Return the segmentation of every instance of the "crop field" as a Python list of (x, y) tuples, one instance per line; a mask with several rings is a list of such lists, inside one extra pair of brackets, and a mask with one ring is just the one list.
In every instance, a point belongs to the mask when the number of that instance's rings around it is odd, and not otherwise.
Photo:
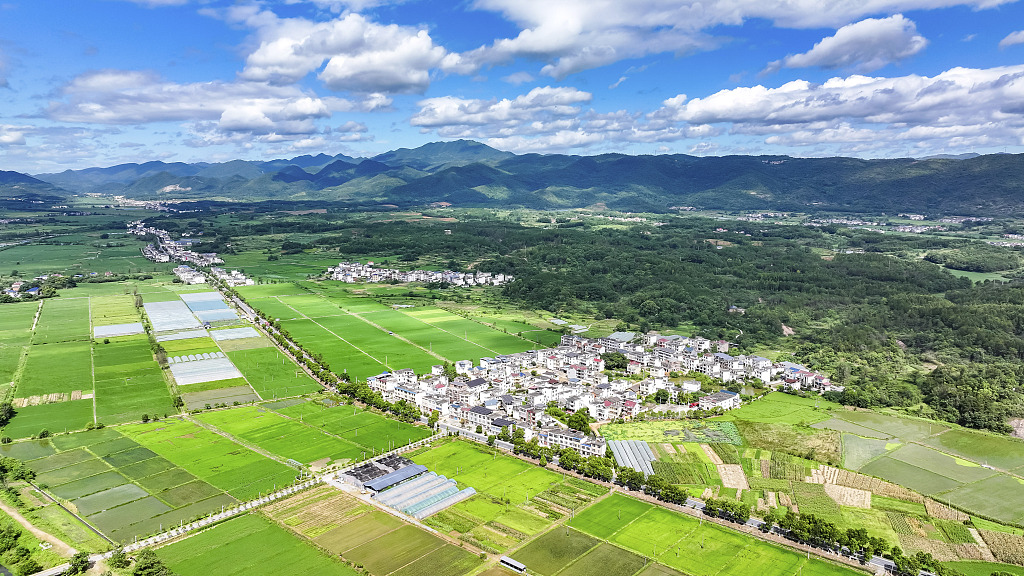
[(936, 494), (959, 487), (960, 483), (935, 472), (929, 471), (891, 458), (887, 456), (873, 461), (860, 470), (865, 474), (873, 475), (906, 487), (926, 495)]
[(976, 483), (966, 485), (941, 495), (940, 499), (998, 520), (1019, 525), (1024, 523), (1024, 509), (1018, 506), (1008, 506), (1007, 502), (1024, 502), (1024, 481), (1005, 475), (998, 475)]
[(908, 444), (890, 453), (889, 457), (944, 476), (953, 480), (963, 483), (975, 482), (994, 475), (995, 471), (965, 460), (955, 458), (917, 444)]
[(955, 561), (953, 562), (947, 562), (946, 565), (960, 571), (966, 576), (990, 576), (992, 573), (1001, 571), (1016, 576), (1024, 576), (1024, 567), (1004, 564), (985, 562)]
[(33, 302), (5, 304), (4, 313), (0, 319), (0, 385), (12, 380), (20, 362), (21, 355), (31, 339), (31, 328), (35, 314), (38, 309), (38, 304)]
[(359, 458), (365, 453), (372, 452), (364, 447), (331, 435), (265, 408), (256, 406), (247, 406), (205, 413), (197, 415), (197, 419), (286, 459), (291, 459), (307, 464), (325, 458), (329, 458), (336, 461), (345, 461)]
[(929, 438), (924, 442), (945, 452), (953, 453), (980, 463), (989, 465), (1005, 470), (1010, 470), (1024, 468), (1024, 441), (1009, 437), (1002, 437), (969, 430), (950, 429), (936, 436)]
[(119, 429), (135, 441), (200, 479), (209, 483), (239, 500), (247, 500), (254, 497), (259, 493), (292, 483), (295, 476), (295, 470), (247, 449), (194, 423), (178, 418), (172, 418), (161, 421), (124, 426)]
[(92, 326), (102, 326), (139, 322), (139, 314), (134, 305), (134, 296), (126, 294), (114, 294), (112, 295), (95, 295), (90, 297), (90, 309)]
[(321, 386), (315, 382), (289, 358), (275, 347), (269, 345), (265, 347), (228, 352), (227, 355), (259, 395), (265, 399), (293, 396), (321, 390)]
[(29, 352), (22, 377), (18, 384), (17, 397), (23, 398), (54, 393), (69, 393), (76, 390), (88, 392), (92, 392), (92, 370), (90, 346), (88, 341), (66, 342), (29, 346)]
[(246, 576), (257, 573), (270, 574), (320, 574), (326, 576), (355, 576), (357, 572), (343, 563), (325, 554), (279, 526), (259, 515), (249, 514), (231, 520), (165, 547), (158, 549), (158, 554), (174, 572), (183, 576), (205, 576), (212, 574), (227, 576)]
[(338, 405), (329, 407), (316, 402), (300, 402), (273, 408), (276, 412), (299, 420), (307, 425), (346, 439), (365, 448), (380, 451), (408, 444), (430, 436), (432, 432), (427, 428), (398, 421), (352, 405)]
[(850, 434), (865, 438), (876, 439), (890, 439), (891, 435), (844, 420), (834, 417), (828, 420), (817, 422), (811, 425), (813, 428), (833, 430)]
[(38, 344), (87, 340), (91, 337), (89, 322), (89, 298), (80, 298), (64, 299), (45, 299), (43, 304), (32, 340), (34, 344)]
[(77, 400), (72, 401), (17, 408), (17, 415), (3, 430), (4, 435), (14, 438), (24, 438), (35, 435), (44, 429), (53, 433), (80, 429), (93, 421), (93, 402), (89, 400)]
[(943, 432), (949, 428), (937, 422), (890, 416), (874, 412), (858, 411), (838, 411), (834, 414), (841, 419), (883, 433), (889, 437), (899, 438), (906, 441), (920, 441), (928, 437)]
[(502, 552), (545, 530), (564, 512), (583, 508), (597, 497), (607, 493), (605, 488), (580, 479), (566, 478), (562, 484), (556, 485), (533, 497), (529, 507), (514, 506), (487, 494), (480, 494), (461, 502), (426, 519), (425, 523), (444, 533), (459, 533), (461, 539), (490, 552)]
[(53, 494), (66, 500), (93, 525), (115, 540), (125, 540), (156, 531), (161, 525), (168, 526), (213, 510), (236, 501), (220, 491), (110, 428), (54, 438), (57, 451), (28, 461), (27, 465), (37, 472), (39, 483), (48, 485)]
[(268, 298), (278, 296), (282, 296), (306, 293), (301, 289), (291, 283), (279, 283), (275, 284), (266, 284), (250, 286), (242, 286), (235, 289), (247, 300), (262, 298)]
[(842, 435), (843, 455), (843, 466), (852, 470), (859, 470), (873, 459), (887, 454), (893, 444), (883, 439), (866, 438), (855, 434), (845, 433)]
[(659, 421), (638, 422), (621, 424), (607, 424), (600, 428), (601, 435), (610, 440), (636, 440), (648, 442), (722, 443), (741, 444), (740, 434), (734, 423), (725, 421), (703, 420), (696, 421), (684, 420), (663, 420)]
[[(621, 496), (615, 495), (599, 502), (577, 516), (572, 525), (576, 528), (602, 539), (606, 538), (644, 556), (657, 558), (659, 562), (684, 573), (695, 576), (760, 574), (766, 576), (786, 576), (798, 574), (828, 575), (843, 574), (859, 574), (859, 572), (813, 558), (809, 559), (800, 553), (758, 540), (708, 522), (701, 523), (695, 518)], [(558, 528), (545, 535), (565, 533)], [(627, 506), (626, 501), (636, 502)]]
[(744, 420), (753, 422), (774, 423), (795, 425), (802, 424), (811, 424), (830, 419), (832, 415), (831, 410), (839, 408), (838, 404), (815, 398), (804, 398), (780, 392), (774, 392), (752, 402), (744, 404), (740, 408), (728, 411), (726, 415), (717, 418), (721, 420)]
[(574, 529), (563, 530), (557, 527), (543, 535), (516, 552), (511, 556), (516, 560), (526, 565), (530, 571), (545, 576), (552, 576), (581, 556), (598, 545), (600, 541)]
[[(500, 353), (478, 343), (477, 333), (471, 335), (467, 332), (451, 332), (406, 313), (390, 310), (363, 314), (362, 316), (390, 331), (400, 334), (419, 346), (454, 361), (466, 358), (477, 359), (482, 358)], [(494, 332), (489, 328), (483, 327), (478, 324), (470, 322), (479, 332), (479, 328), (483, 328), (489, 332)]]
[(428, 370), (431, 365), (442, 363), (439, 359), (431, 355), (426, 351), (404, 341), (352, 315), (321, 318), (315, 321), (334, 334), (342, 336), (348, 341), (394, 369), (411, 368), (419, 372)]
[[(328, 329), (308, 319), (282, 321), (281, 324), (296, 341), (308, 349), (320, 353), (335, 373), (346, 372), (355, 379), (363, 379), (389, 370), (383, 363), (385, 356), (378, 359), (368, 354), (363, 347), (357, 348)], [(346, 339), (350, 336), (345, 334)]]
[(359, 502), (354, 497), (327, 486), (306, 491), (269, 506), (266, 511), (272, 517), (298, 533), (310, 538), (319, 546), (350, 561), (360, 564), (375, 576), (394, 574), (405, 576), (461, 576), (480, 564), (482, 560), (468, 551), (448, 543), (439, 537), (396, 517)]
[(147, 338), (143, 335), (118, 339), (107, 344), (98, 343), (94, 347), (96, 406), (97, 420), (106, 423), (120, 423), (139, 420), (143, 414), (154, 415), (167, 415), (176, 413), (162, 370), (153, 358)]
[(514, 506), (562, 482), (560, 474), (511, 457), (489, 453), (485, 448), (472, 443), (460, 441), (449, 441), (423, 451), (415, 451), (408, 456), (414, 462), (425, 466), (435, 473), (456, 480), (460, 488), (471, 486), (479, 492), (498, 498), (507, 498)]
[(418, 307), (401, 312), (402, 315), (430, 325), (438, 330), (475, 343), (484, 348), (492, 351), (491, 356), (495, 353), (504, 354), (529, 350), (537, 347), (535, 342), (525, 340), (451, 313), (443, 309), (432, 307)]

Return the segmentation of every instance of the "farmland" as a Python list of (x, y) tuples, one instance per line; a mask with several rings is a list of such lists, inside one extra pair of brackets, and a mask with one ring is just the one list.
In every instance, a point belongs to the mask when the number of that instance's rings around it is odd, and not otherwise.
[(159, 549), (158, 554), (174, 572), (183, 576), (205, 576), (211, 574), (230, 576), (250, 575), (254, 573), (277, 574), (321, 574), (325, 576), (349, 576), (359, 574), (354, 569), (307, 544), (298, 542), (294, 535), (258, 514), (248, 514), (231, 520), (183, 540)]
[(482, 357), (528, 350), (537, 347), (534, 343), (432, 306), (394, 310), (366, 296), (356, 296), (346, 289), (334, 287), (330, 284), (303, 283), (301, 287), (293, 285), (277, 285), (272, 289), (261, 287), (245, 287), (239, 291), (250, 304), (281, 324), (296, 341), (313, 351), (321, 353), (335, 372), (345, 371), (358, 379), (392, 369), (407, 368), (423, 371), (445, 360), (452, 361), (468, 358), (476, 360)]
[(352, 563), (363, 566), (373, 576), (392, 574), (400, 576), (436, 575), (441, 576), (461, 576), (480, 564), (481, 560), (470, 552), (447, 542), (442, 538), (360, 502), (352, 496), (329, 487), (320, 487), (269, 506), (266, 514), (318, 545)]
[(275, 408), (276, 412), (294, 419), (297, 418), (308, 426), (320, 429), (369, 450), (380, 452), (411, 443), (430, 436), (429, 429), (391, 419), (353, 405), (321, 402), (301, 402)]
[[(690, 516), (670, 511), (620, 495), (615, 495), (600, 501), (576, 516), (570, 526), (599, 540), (606, 540), (642, 556), (648, 557), (679, 571), (696, 576), (719, 574), (762, 574), (766, 576), (800, 574), (860, 574), (854, 570), (813, 558), (809, 559), (797, 552), (760, 541), (708, 522), (702, 523)], [(512, 557), (525, 562), (524, 557), (539, 556), (540, 550), (554, 548), (566, 543), (565, 532), (557, 529), (544, 535), (549, 541), (538, 540), (530, 544), (537, 550), (525, 548)]]
[(730, 443), (737, 444), (742, 443), (736, 426), (732, 422), (673, 420), (664, 420), (624, 424), (609, 424), (602, 426), (600, 430), (602, 435), (609, 440), (637, 440), (649, 442)]
[[(106, 428), (17, 445), (29, 467), (37, 473), (37, 481), (57, 497), (65, 501), (91, 524), (116, 541), (125, 541), (157, 531), (161, 526), (168, 526), (203, 514), (236, 501), (217, 488), (160, 456), (112, 428)], [(25, 452), (29, 447), (35, 447), (34, 453)]]

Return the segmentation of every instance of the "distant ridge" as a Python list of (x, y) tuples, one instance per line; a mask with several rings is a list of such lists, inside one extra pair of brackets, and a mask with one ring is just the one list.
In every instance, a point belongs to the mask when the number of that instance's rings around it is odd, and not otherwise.
[(553, 154), (512, 154), (466, 139), (398, 149), (366, 159), (322, 154), (261, 162), (238, 160), (215, 164), (150, 162), (38, 175), (34, 182), (21, 182), (24, 187), (50, 183), (49, 193), (61, 188), (74, 193), (98, 192), (140, 198), (189, 198), (231, 201), (292, 200), (307, 202), (334, 202), (352, 206), (376, 206), (385, 203), (406, 207), (444, 201), (460, 207), (518, 207), (542, 209), (580, 208), (602, 204), (613, 210), (666, 212), (680, 206), (738, 211), (863, 212), (913, 212), (989, 216), (1024, 215), (1024, 154), (946, 155), (920, 159), (794, 158), (786, 156), (719, 156), (605, 154), (592, 156)]

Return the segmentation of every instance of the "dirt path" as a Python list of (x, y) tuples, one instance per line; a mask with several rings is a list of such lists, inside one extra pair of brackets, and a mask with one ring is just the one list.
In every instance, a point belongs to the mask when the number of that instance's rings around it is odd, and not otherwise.
[(46, 532), (41, 530), (33, 525), (30, 521), (23, 516), (14, 508), (3, 502), (0, 502), (0, 509), (11, 517), (38, 539), (48, 542), (53, 545), (53, 549), (63, 557), (70, 557), (79, 551)]

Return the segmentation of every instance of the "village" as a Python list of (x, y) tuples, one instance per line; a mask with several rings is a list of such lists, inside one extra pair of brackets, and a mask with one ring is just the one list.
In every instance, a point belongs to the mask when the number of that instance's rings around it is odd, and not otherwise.
[(479, 286), (490, 285), (497, 286), (513, 281), (514, 277), (510, 275), (481, 272), (462, 273), (448, 270), (440, 271), (421, 270), (405, 271), (373, 267), (373, 261), (366, 264), (351, 262), (342, 262), (336, 267), (328, 267), (326, 274), (327, 278), (348, 283), (363, 282), (379, 283), (392, 281), (401, 283), (408, 282), (441, 283), (456, 286)]
[(225, 262), (215, 253), (198, 253), (190, 249), (195, 244), (199, 244), (198, 240), (190, 238), (185, 235), (179, 240), (173, 240), (167, 231), (145, 225), (142, 220), (130, 222), (127, 227), (129, 234), (140, 236), (154, 235), (157, 241), (142, 248), (143, 255), (151, 261), (161, 263), (174, 262), (191, 263), (198, 266), (210, 266)]
[[(575, 430), (552, 415), (552, 407), (565, 414), (583, 410), (596, 422), (634, 419), (643, 413), (681, 418), (693, 411), (709, 415), (741, 406), (740, 393), (723, 389), (707, 393), (697, 379), (670, 378), (681, 373), (701, 373), (723, 384), (757, 381), (761, 385), (820, 393), (843, 390), (824, 375), (789, 362), (774, 363), (760, 356), (729, 356), (729, 343), (697, 337), (663, 336), (654, 332), (639, 336), (631, 332), (616, 332), (605, 338), (587, 338), (576, 335), (563, 335), (559, 347), (482, 358), (476, 366), (469, 359), (455, 362), (454, 373), (444, 365), (434, 365), (430, 373), (419, 377), (412, 369), (403, 369), (367, 378), (367, 385), (390, 402), (405, 401), (418, 409), (424, 420), (436, 413), (439, 427), (482, 441), (505, 430), (521, 429), (527, 441), (536, 438), (541, 446), (574, 449), (583, 456), (604, 456), (608, 444), (603, 438)], [(625, 370), (610, 376), (603, 355), (621, 354), (627, 362)], [(654, 395), (677, 403), (652, 403)]]

